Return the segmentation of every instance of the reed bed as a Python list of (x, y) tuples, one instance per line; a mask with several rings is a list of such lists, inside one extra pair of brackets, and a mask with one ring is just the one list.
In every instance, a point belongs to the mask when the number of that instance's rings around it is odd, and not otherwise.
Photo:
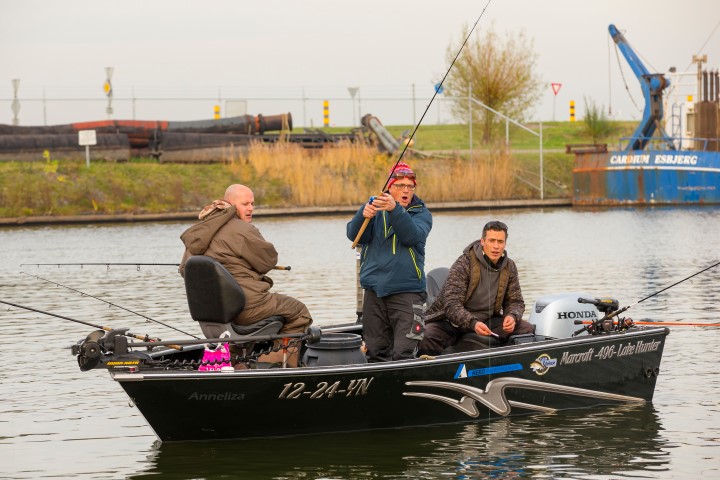
[[(234, 171), (241, 171), (243, 162), (251, 166), (260, 187), (256, 188), (256, 197), (285, 205), (300, 206), (327, 206), (355, 204), (364, 201), (368, 196), (379, 193), (397, 159), (377, 152), (375, 148), (360, 145), (346, 144), (331, 148), (308, 150), (293, 144), (269, 145), (258, 144), (251, 147), (244, 159), (235, 158), (230, 161), (229, 168)], [(441, 202), (513, 198), (515, 186), (515, 170), (511, 156), (504, 153), (477, 154), (468, 160), (454, 154), (451, 158), (433, 159), (414, 157), (410, 154), (403, 158), (417, 174), (418, 187), (416, 194), (427, 201)]]
[[(319, 149), (307, 149), (292, 143), (256, 144), (247, 149), (229, 151), (224, 162), (215, 164), (160, 164), (150, 161), (119, 163), (94, 162), (88, 169), (82, 161), (12, 162), (0, 163), (0, 218), (39, 215), (56, 215), (140, 213), (164, 213), (197, 210), (214, 199), (221, 198), (226, 187), (233, 183), (243, 183), (254, 190), (257, 205), (269, 207), (327, 207), (360, 204), (370, 196), (378, 194), (398, 157), (381, 154), (373, 147), (348, 143)], [(534, 194), (515, 180), (516, 162), (509, 155), (502, 153), (476, 154), (471, 160), (455, 155), (443, 158), (421, 158), (406, 154), (404, 159), (417, 174), (418, 186), (417, 195), (427, 202), (444, 202), (495, 199), (525, 198)]]

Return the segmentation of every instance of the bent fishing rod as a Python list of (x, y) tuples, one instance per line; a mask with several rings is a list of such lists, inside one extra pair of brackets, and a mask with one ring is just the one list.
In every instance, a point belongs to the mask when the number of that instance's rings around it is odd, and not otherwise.
[[(14, 307), (54, 317), (78, 323), (109, 332), (118, 330), (105, 326), (98, 325), (88, 322), (68, 317), (21, 305), (1, 300), (0, 303)], [(159, 338), (142, 335), (133, 334), (132, 332), (127, 331), (119, 334), (153, 344), (159, 342), (172, 348), (179, 350), (184, 349), (180, 346), (175, 344), (168, 345)]]
[[(135, 266), (139, 269), (140, 266), (180, 266), (180, 263), (144, 263), (130, 262), (126, 263), (104, 262), (79, 262), (77, 263), (26, 263), (20, 264), (21, 267), (26, 266), (57, 266), (58, 268), (61, 266), (80, 266), (81, 270), (85, 266), (107, 266), (109, 270), (109, 266)], [(291, 266), (284, 266), (276, 265), (271, 269), (289, 271), (291, 270)]]
[[(426, 115), (435, 98), (442, 89), (443, 84), (460, 55), (490, 3), (492, 0), (488, 0), (485, 6), (465, 39), (444, 75), (440, 83), (436, 86), (435, 91), (426, 108), (407, 141), (405, 142), (400, 154), (382, 188), (380, 193), (384, 193), (388, 184), (392, 178), (395, 169), (402, 159), (413, 139), (419, 127)], [(365, 218), (363, 223), (358, 233), (351, 246), (352, 249), (355, 249), (360, 239), (370, 222), (370, 218)]]
[(75, 292), (81, 295), (95, 299), (114, 307), (119, 308), (135, 315), (137, 315), (149, 321), (154, 322), (183, 334), (199, 339), (197, 336), (186, 332), (180, 329), (154, 319), (142, 314), (116, 304), (95, 296), (65, 285), (59, 283), (55, 281), (49, 280), (36, 275), (31, 274), (27, 272), (20, 272), (22, 273), (46, 282)]

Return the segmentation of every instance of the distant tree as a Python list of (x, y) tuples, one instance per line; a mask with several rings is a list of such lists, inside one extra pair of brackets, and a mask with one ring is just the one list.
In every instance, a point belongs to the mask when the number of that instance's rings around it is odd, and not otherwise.
[[(533, 41), (528, 39), (524, 31), (515, 34), (507, 33), (504, 39), (499, 37), (492, 26), (482, 34), (479, 30), (467, 43), (444, 83), (448, 96), (467, 97), (469, 87), (473, 98), (508, 117), (520, 122), (526, 121), (528, 113), (539, 100), (542, 83), (535, 71), (537, 54), (533, 51)], [(481, 125), (483, 143), (490, 143), (504, 126), (504, 120), (485, 108), (474, 104), (472, 107), (473, 123)], [(468, 119), (468, 101), (458, 101), (453, 103), (452, 111), (459, 118)], [(466, 25), (458, 43), (447, 48), (447, 58), (450, 63), (453, 59), (469, 32)]]
[(592, 137), (593, 143), (598, 143), (599, 139), (608, 137), (613, 131), (613, 126), (605, 114), (604, 106), (597, 106), (594, 101), (593, 101), (584, 96), (585, 113), (584, 120), (586, 132)]

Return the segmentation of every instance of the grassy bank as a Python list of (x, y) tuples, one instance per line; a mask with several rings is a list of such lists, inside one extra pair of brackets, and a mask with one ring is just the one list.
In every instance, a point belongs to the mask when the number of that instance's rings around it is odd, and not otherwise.
[[(347, 144), (340, 147), (308, 150), (293, 144), (256, 145), (245, 154), (235, 156), (223, 164), (161, 164), (145, 159), (136, 159), (127, 163), (109, 163), (93, 162), (88, 169), (84, 161), (0, 162), (0, 217), (51, 215), (158, 213), (193, 211), (221, 196), (228, 184), (243, 183), (254, 189), (257, 205), (272, 207), (356, 205), (379, 191), (397, 157), (379, 154), (375, 148)], [(425, 151), (444, 151), (429, 157), (404, 156), (418, 175), (418, 195), (427, 201), (438, 202), (481, 200), (538, 198), (539, 160), (537, 137), (519, 130), (511, 132), (511, 150), (508, 154), (498, 150), (477, 148), (470, 159), (467, 153), (469, 133), (466, 126), (425, 126), (419, 131), (415, 148)], [(580, 123), (544, 124), (544, 188), (546, 197), (567, 197), (571, 183), (572, 156), (564, 153), (565, 143), (589, 143)], [(396, 136), (407, 127), (397, 126), (388, 128)]]

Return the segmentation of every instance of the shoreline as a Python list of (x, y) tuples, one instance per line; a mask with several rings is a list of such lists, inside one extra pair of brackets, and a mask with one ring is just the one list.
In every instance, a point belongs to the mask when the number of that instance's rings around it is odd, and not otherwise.
[[(0, 227), (47, 225), (55, 225), (112, 223), (154, 222), (196, 220), (200, 209), (192, 212), (173, 212), (153, 214), (117, 214), (50, 216), (29, 216), (5, 218), (0, 218)], [(425, 203), (431, 212), (527, 208), (571, 207), (573, 202), (568, 198), (538, 199), (449, 202), (431, 202)], [(309, 216), (350, 215), (355, 214), (360, 204), (351, 206), (313, 207), (260, 208), (252, 215), (257, 218), (305, 215)]]

